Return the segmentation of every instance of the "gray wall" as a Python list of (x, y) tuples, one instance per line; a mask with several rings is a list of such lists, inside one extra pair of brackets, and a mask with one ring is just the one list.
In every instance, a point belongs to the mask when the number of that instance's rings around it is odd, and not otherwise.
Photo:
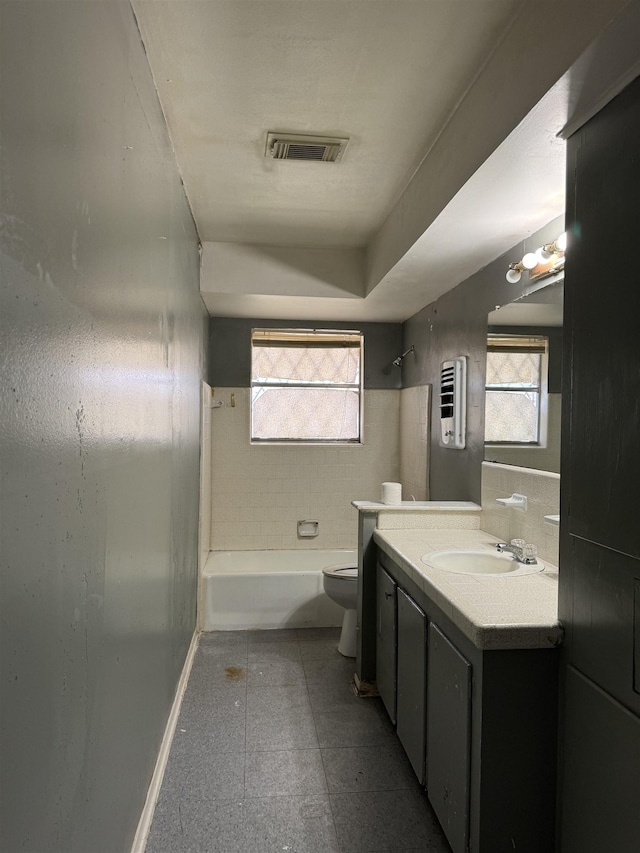
[[(481, 465), (484, 455), (484, 396), (486, 361), (487, 314), (497, 307), (513, 301), (525, 292), (526, 276), (516, 285), (507, 284), (505, 276), (509, 263), (520, 260), (524, 253), (556, 238), (563, 229), (563, 218), (558, 218), (506, 253), (403, 323), (403, 349), (415, 344), (416, 359), (406, 359), (402, 369), (403, 387), (425, 384), (433, 385), (430, 457), (430, 499), (472, 500), (481, 503)], [(457, 355), (467, 355), (468, 386), (467, 391), (467, 438), (465, 450), (455, 450), (440, 446), (439, 399), (439, 374), (441, 362)]]
[(266, 320), (253, 318), (214, 318), (209, 319), (209, 381), (212, 386), (249, 387), (251, 383), (251, 328), (303, 328), (352, 329), (364, 333), (364, 387), (368, 389), (399, 389), (401, 385), (401, 370), (391, 363), (400, 354), (402, 345), (402, 324), (319, 321)]
[(1, 254), (2, 389), (0, 403), (2, 552), (1, 563), (2, 825), (0, 847), (6, 851), (126, 851), (131, 844), (195, 620), (197, 559), (199, 427), (199, 389), (206, 338), (206, 318), (199, 294), (197, 238), (129, 2), (4, 2), (1, 8), (2, 217)]

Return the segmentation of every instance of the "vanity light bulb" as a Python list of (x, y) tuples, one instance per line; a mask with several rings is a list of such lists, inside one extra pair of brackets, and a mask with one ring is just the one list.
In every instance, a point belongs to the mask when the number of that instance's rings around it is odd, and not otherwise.
[(521, 278), (521, 271), (517, 269), (509, 269), (506, 274), (506, 279), (509, 283), (514, 284), (519, 282)]
[(538, 258), (536, 254), (537, 253), (529, 252), (522, 257), (522, 265), (528, 270), (532, 269), (538, 265)]
[(567, 235), (564, 231), (556, 240), (556, 245), (559, 251), (565, 252), (567, 247)]
[(544, 245), (538, 249), (536, 254), (539, 262), (542, 263), (547, 263), (552, 257), (553, 253), (552, 251), (548, 251), (546, 247)]

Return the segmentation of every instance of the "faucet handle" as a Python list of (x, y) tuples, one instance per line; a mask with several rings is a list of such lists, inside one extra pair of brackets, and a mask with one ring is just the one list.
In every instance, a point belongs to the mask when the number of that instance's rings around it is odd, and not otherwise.
[(537, 546), (534, 544), (524, 544), (522, 551), (524, 558), (534, 560), (537, 556)]
[(525, 547), (525, 540), (523, 539), (515, 538), (510, 541), (511, 546), (515, 548), (522, 549)]

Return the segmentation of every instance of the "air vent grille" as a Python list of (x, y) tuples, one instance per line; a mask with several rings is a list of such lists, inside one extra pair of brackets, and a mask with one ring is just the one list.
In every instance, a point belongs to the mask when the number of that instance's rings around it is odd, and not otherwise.
[(341, 159), (348, 142), (348, 138), (337, 138), (285, 133), (268, 133), (265, 156), (279, 160), (289, 160), (327, 162), (337, 162)]

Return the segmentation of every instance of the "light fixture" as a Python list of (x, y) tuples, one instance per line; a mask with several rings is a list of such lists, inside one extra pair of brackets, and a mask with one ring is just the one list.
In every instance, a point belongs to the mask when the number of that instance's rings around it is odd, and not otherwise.
[(558, 272), (564, 268), (564, 256), (567, 244), (566, 231), (555, 240), (540, 247), (534, 252), (527, 252), (519, 262), (510, 264), (506, 274), (506, 279), (509, 283), (516, 284), (521, 280), (522, 274), (525, 270), (529, 272), (529, 277), (534, 280)]
[(516, 263), (509, 264), (509, 268), (506, 274), (506, 279), (509, 283), (514, 284), (519, 282), (521, 278), (522, 273), (525, 268), (520, 262)]

